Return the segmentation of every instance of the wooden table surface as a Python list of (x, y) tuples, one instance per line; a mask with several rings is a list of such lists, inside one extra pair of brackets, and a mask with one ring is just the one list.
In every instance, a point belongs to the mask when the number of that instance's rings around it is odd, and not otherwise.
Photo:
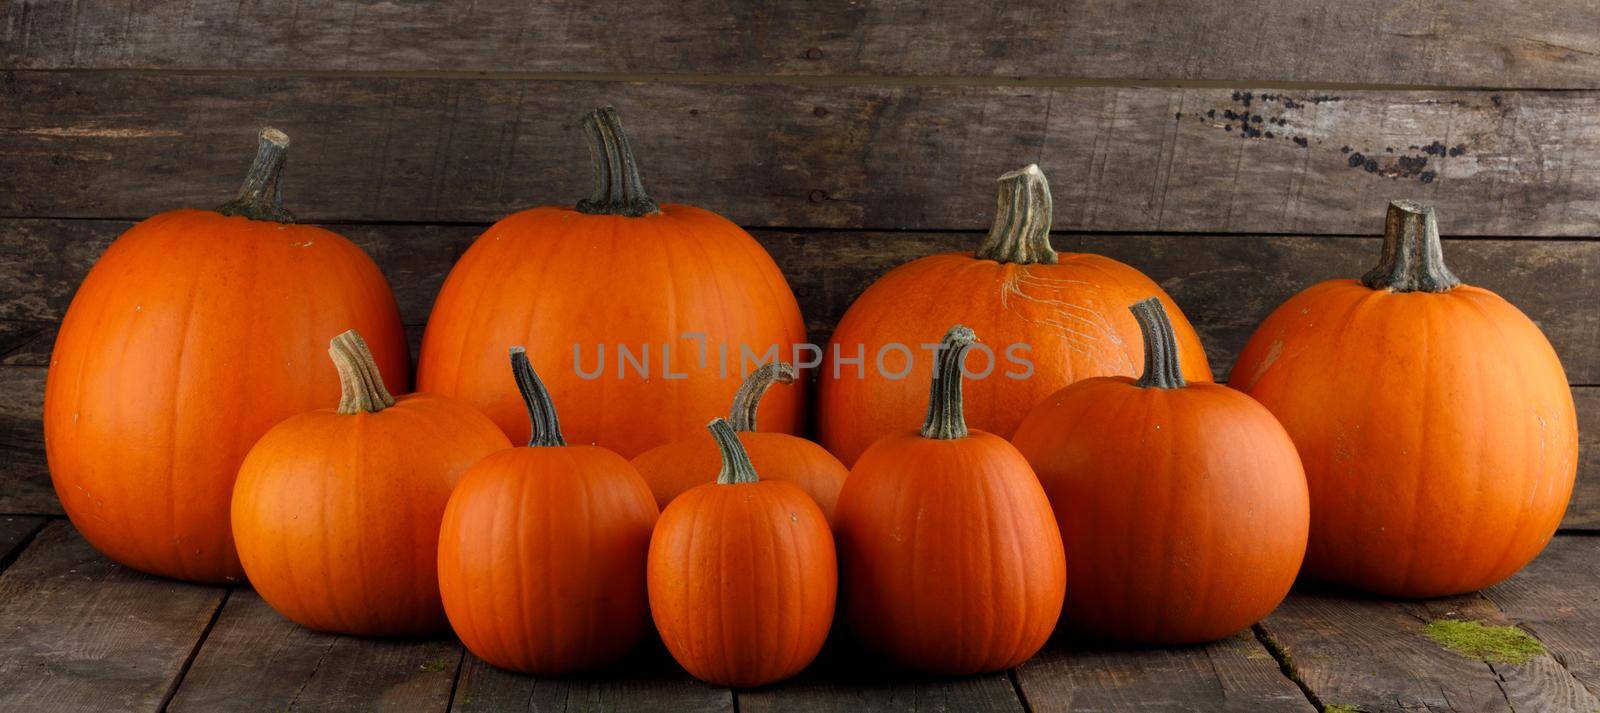
[[(64, 518), (10, 517), (0, 521), (0, 710), (11, 711), (635, 711), (840, 711), (1034, 711), (1522, 711), (1595, 713), (1600, 703), (1600, 536), (1559, 534), (1538, 560), (1511, 580), (1480, 593), (1426, 601), (1385, 600), (1301, 586), (1263, 623), (1212, 645), (1164, 649), (1128, 649), (1059, 637), (1034, 659), (1012, 671), (964, 678), (931, 678), (890, 669), (854, 648), (838, 631), (816, 664), (795, 679), (752, 691), (703, 685), (680, 670), (654, 642), (625, 663), (580, 677), (538, 678), (497, 670), (467, 653), (452, 636), (420, 640), (380, 640), (328, 635), (307, 630), (280, 617), (248, 588), (207, 587), (150, 577), (112, 563), (91, 549)], [(1437, 618), (1520, 626), (1547, 649), (1519, 666), (1487, 661), (1445, 649), (1422, 631)]]

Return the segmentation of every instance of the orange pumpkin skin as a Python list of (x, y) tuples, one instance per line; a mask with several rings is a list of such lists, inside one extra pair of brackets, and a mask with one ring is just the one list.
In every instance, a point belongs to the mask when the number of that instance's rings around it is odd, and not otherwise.
[[(918, 346), (953, 323), (965, 324), (983, 336), (992, 356), (993, 373), (966, 385), (967, 422), (973, 427), (1009, 439), (1029, 409), (1050, 394), (1079, 379), (1107, 375), (1135, 375), (1143, 357), (1137, 325), (1125, 306), (1151, 295), (1159, 296), (1174, 320), (1187, 373), (1195, 380), (1209, 380), (1212, 376), (1199, 338), (1176, 305), (1156, 283), (1134, 268), (1110, 258), (1091, 254), (1052, 253), (1055, 264), (980, 258), (971, 253), (946, 253), (924, 257), (897, 267), (875, 282), (850, 306), (833, 334), (819, 378), (817, 433), (822, 444), (848, 465), (880, 437), (917, 426), (926, 406), (922, 386), (931, 378), (932, 362)], [(915, 354), (906, 377), (892, 380), (878, 374), (877, 357), (888, 344), (903, 344)], [(894, 375), (906, 366), (905, 353), (891, 349), (883, 352), (884, 369)], [(1044, 225), (1032, 239), (1048, 250), (1048, 203), (1030, 210), (1043, 211)], [(1004, 201), (996, 227), (1027, 221), (1008, 216)], [(991, 364), (988, 357), (975, 357), (970, 368), (979, 373)], [(836, 357), (854, 358), (864, 354), (864, 365), (837, 363)], [(1011, 357), (1032, 362), (1031, 376), (1012, 378), (1028, 371)], [(1007, 353), (1012, 344), (1030, 345), (1026, 351)]]
[(516, 448), (489, 456), (465, 476), (452, 497), (441, 527), (439, 557), (440, 589), (452, 627), (469, 650), (492, 665), (532, 674), (556, 675), (599, 666), (620, 659), (640, 642), (648, 627), (645, 575), (646, 555), (658, 512), (649, 490), (629, 463), (609, 450), (589, 446)]
[[(1230, 382), (1265, 405), (1280, 419), (1300, 451), (1310, 489), (1311, 529), (1305, 568), (1315, 578), (1390, 596), (1431, 597), (1474, 591), (1502, 581), (1534, 558), (1551, 538), (1563, 517), (1574, 483), (1577, 460), (1577, 431), (1574, 404), (1559, 359), (1536, 325), (1516, 308), (1490, 291), (1462, 284), (1446, 291), (1374, 289), (1354, 280), (1330, 280), (1288, 299), (1258, 328), (1234, 367)], [(1389, 236), (1425, 240), (1447, 284), (1432, 210), (1402, 202), (1391, 210)], [(1396, 228), (1397, 221), (1423, 225)]]
[[(785, 359), (807, 338), (799, 307), (781, 271), (757, 241), (733, 223), (701, 208), (669, 204), (642, 216), (588, 214), (569, 207), (541, 207), (516, 213), (495, 224), (467, 251), (452, 270), (435, 303), (421, 349), (417, 388), (465, 399), (495, 420), (515, 442), (529, 435), (521, 405), (503, 387), (503, 354), (517, 343), (550, 345), (531, 355), (555, 400), (563, 405), (563, 426), (571, 442), (600, 445), (630, 458), (652, 447), (694, 435), (710, 417), (720, 414), (739, 385), (742, 346), (758, 357), (772, 347)], [(762, 417), (772, 431), (795, 432), (803, 422), (803, 394), (795, 389), (768, 398)], [(648, 378), (641, 377), (632, 362), (623, 367), (620, 344), (637, 360), (648, 345)], [(663, 345), (669, 345), (667, 364), (663, 364)], [(727, 348), (726, 369), (719, 353)]]
[(106, 250), (81, 285), (63, 319), (53, 351), (43, 406), (46, 449), (56, 494), (78, 531), (107, 557), (144, 572), (191, 581), (231, 582), (243, 577), (228, 522), (233, 482), (247, 451), (271, 426), (290, 416), (335, 403), (339, 392), (337, 375), (324, 354), (328, 340), (351, 326), (368, 336), (379, 365), (396, 391), (408, 385), (409, 356), (395, 300), (378, 268), (362, 250), (343, 237), (320, 228), (193, 210), (172, 210), (131, 227)]
[(695, 677), (717, 686), (756, 687), (791, 677), (808, 666), (820, 650), (832, 624), (838, 579), (835, 546), (825, 515), (805, 492), (787, 481), (764, 481), (732, 484), (708, 483), (694, 487), (673, 500), (663, 513), (650, 544), (648, 576), (651, 611), (662, 640), (679, 664)]
[(854, 466), (839, 496), (834, 523), (839, 552), (844, 617), (860, 642), (902, 666), (942, 674), (962, 675), (1008, 669), (1030, 658), (1048, 639), (1060, 614), (1066, 575), (1063, 547), (1047, 498), (1026, 460), (1009, 442), (993, 434), (972, 430), (964, 436), (945, 440), (910, 431), (885, 437), (868, 449)]
[(399, 396), (394, 405), (374, 413), (343, 414), (331, 409), (294, 416), (269, 430), (249, 453), (241, 467), (233, 498), (232, 517), (240, 558), (254, 588), (269, 605), (289, 619), (312, 629), (365, 636), (413, 635), (440, 631), (446, 624), (440, 600), (436, 561), (440, 522), (453, 487), (469, 467), (487, 455), (511, 447), (499, 427), (463, 403), (430, 393)]
[(1050, 499), (1065, 547), (1069, 581), (1061, 623), (1092, 635), (1128, 642), (1167, 645), (1206, 642), (1224, 638), (1261, 620), (1280, 603), (1294, 582), (1305, 552), (1309, 515), (1305, 479), (1293, 442), (1267, 410), (1246, 395), (1223, 386), (1201, 382), (1178, 388), (1146, 388), (1130, 377), (1100, 377), (1077, 382), (1042, 402), (1022, 423), (1012, 441), (1032, 465)]

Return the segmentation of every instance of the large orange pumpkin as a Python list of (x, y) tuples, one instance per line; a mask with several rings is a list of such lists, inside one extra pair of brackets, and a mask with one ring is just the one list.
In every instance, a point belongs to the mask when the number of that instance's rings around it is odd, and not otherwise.
[(616, 661), (636, 646), (648, 628), (645, 571), (649, 541), (659, 514), (650, 490), (630, 464), (614, 452), (594, 446), (567, 446), (550, 394), (531, 366), (525, 351), (519, 347), (511, 350), (512, 371), (531, 423), (528, 447), (500, 451), (477, 464), (465, 475), (450, 500), (439, 537), (439, 581), (446, 612), (461, 641), (479, 658), (502, 668), (543, 675), (567, 673)]
[(45, 395), (44, 422), (47, 455), (56, 491), (69, 518), (90, 543), (115, 561), (153, 574), (205, 582), (237, 581), (242, 575), (229, 526), (229, 503), (235, 477), (246, 452), (271, 426), (291, 415), (335, 404), (339, 377), (322, 354), (329, 339), (352, 326), (370, 337), (377, 362), (396, 391), (408, 385), (408, 351), (393, 294), (372, 260), (347, 239), (321, 228), (297, 225), (282, 207), (280, 176), (289, 138), (274, 129), (264, 129), (257, 156), (238, 198), (213, 211), (177, 210), (159, 214), (132, 227), (105, 251), (75, 295), (56, 338)]
[[(764, 480), (779, 480), (793, 483), (808, 493), (830, 519), (840, 489), (848, 471), (833, 455), (812, 441), (785, 433), (757, 432), (756, 415), (762, 395), (775, 383), (791, 384), (796, 380), (796, 370), (789, 363), (773, 362), (764, 365), (750, 374), (735, 396), (728, 422), (746, 450), (749, 458)], [(662, 509), (683, 491), (714, 480), (722, 461), (722, 456), (714, 441), (701, 436), (659, 446), (637, 456), (632, 461), (651, 488)]]
[(1257, 329), (1234, 368), (1229, 382), (1259, 400), (1277, 416), (1299, 448), (1310, 490), (1312, 523), (1305, 570), (1317, 578), (1386, 595), (1427, 598), (1486, 588), (1512, 575), (1540, 552), (1559, 525), (1573, 487), (1577, 461), (1577, 430), (1573, 400), (1560, 361), (1536, 324), (1493, 292), (1461, 283), (1445, 266), (1432, 207), (1399, 200), (1388, 208), (1382, 260), (1360, 280), (1324, 281), (1287, 300)]
[[(462, 257), (448, 277), (435, 304), (422, 346), (418, 376), (419, 389), (458, 396), (485, 411), (516, 441), (529, 433), (516, 398), (501, 387), (503, 354), (511, 345), (536, 342), (551, 347), (532, 356), (555, 399), (564, 404), (564, 423), (571, 441), (607, 447), (629, 458), (660, 444), (688, 437), (725, 406), (740, 384), (736, 375), (747, 358), (759, 363), (790, 354), (806, 337), (798, 305), (778, 266), (750, 235), (719, 215), (691, 206), (655, 203), (644, 192), (634, 160), (614, 110), (608, 107), (590, 113), (583, 123), (593, 142), (595, 195), (573, 207), (546, 206), (516, 213), (493, 225)], [(793, 433), (803, 421), (803, 396), (797, 388), (766, 399), (763, 417), (771, 430)]]
[(471, 407), (450, 398), (422, 393), (391, 397), (365, 343), (354, 330), (333, 339), (329, 351), (341, 377), (342, 397), (336, 409), (313, 411), (287, 419), (264, 434), (243, 461), (233, 495), (232, 522), (240, 559), (253, 587), (267, 603), (284, 616), (308, 628), (348, 634), (375, 636), (423, 634), (441, 630), (446, 623), (440, 599), (436, 564), (440, 522), (453, 487), (467, 469), (488, 454), (511, 447), (498, 427)]
[(1067, 553), (1068, 586), (1062, 623), (1099, 636), (1147, 644), (1184, 644), (1222, 639), (1266, 617), (1287, 594), (1299, 570), (1306, 547), (1308, 509), (1305, 479), (1294, 445), (1272, 414), (1245, 394), (1217, 384), (1185, 382), (1172, 327), (1160, 302), (1152, 297), (1132, 307), (1144, 331), (1146, 361), (1142, 377), (1098, 377), (1077, 382), (1044, 400), (1023, 422), (1012, 440), (1034, 468), (1051, 502)]
[(959, 325), (951, 329), (940, 344), (924, 427), (883, 437), (863, 454), (844, 483), (835, 513), (845, 618), (863, 645), (904, 666), (944, 674), (967, 674), (1008, 669), (1030, 658), (1048, 640), (1060, 614), (1066, 577), (1062, 543), (1048, 500), (1029, 464), (1010, 443), (996, 435), (967, 428), (962, 415), (963, 358), (976, 339), (972, 330)]
[(736, 433), (719, 417), (709, 427), (723, 460), (714, 482), (699, 485), (676, 498), (663, 513), (649, 546), (648, 577), (651, 610), (662, 640), (675, 659), (691, 674), (714, 685), (754, 687), (789, 678), (804, 669), (820, 651), (832, 624), (837, 586), (837, 565), (834, 542), (825, 515), (806, 493), (791, 483), (760, 479)]
[(1148, 295), (1158, 296), (1173, 316), (1188, 375), (1209, 381), (1211, 374), (1199, 339), (1177, 307), (1155, 282), (1130, 266), (1096, 254), (1057, 254), (1050, 246), (1051, 201), (1048, 183), (1036, 165), (1000, 177), (997, 211), (990, 234), (974, 254), (947, 253), (924, 257), (893, 269), (867, 289), (850, 307), (833, 334), (819, 380), (818, 431), (822, 444), (848, 465), (881, 436), (915, 427), (924, 409), (919, 386), (931, 377), (932, 364), (922, 356), (922, 341), (953, 323), (966, 324), (985, 336), (985, 369), (993, 368), (989, 377), (970, 384), (966, 415), (972, 426), (1008, 439), (1029, 409), (1043, 398), (1078, 379), (1104, 375), (1134, 375), (1142, 358), (1138, 327), (1124, 306)]

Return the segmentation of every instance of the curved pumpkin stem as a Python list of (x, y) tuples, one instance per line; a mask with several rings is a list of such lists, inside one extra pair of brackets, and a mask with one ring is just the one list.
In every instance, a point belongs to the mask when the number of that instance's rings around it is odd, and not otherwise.
[(531, 431), (528, 447), (557, 447), (566, 445), (550, 394), (531, 366), (524, 347), (517, 346), (510, 349), (511, 366), (514, 378), (529, 415)]
[(329, 353), (339, 375), (341, 390), (341, 398), (337, 408), (338, 413), (348, 415), (366, 412), (375, 413), (394, 405), (395, 400), (386, 387), (368, 345), (355, 329), (350, 329), (330, 340)]
[(658, 204), (648, 196), (643, 186), (636, 163), (616, 110), (606, 105), (589, 113), (583, 118), (583, 129), (592, 142), (590, 146), (595, 186), (590, 197), (578, 202), (576, 209), (582, 213), (639, 217), (659, 212)]
[(964, 420), (962, 385), (963, 378), (962, 367), (965, 355), (977, 338), (973, 330), (959, 324), (952, 327), (943, 338), (935, 360), (933, 379), (930, 389), (929, 403), (921, 435), (926, 438), (949, 440), (966, 437), (969, 432)]
[(791, 364), (780, 362), (771, 362), (763, 365), (748, 376), (735, 394), (729, 418), (732, 429), (737, 432), (753, 432), (757, 430), (757, 412), (761, 398), (770, 387), (776, 383), (791, 384), (797, 379), (797, 372)]
[(976, 252), (976, 258), (1016, 264), (1055, 264), (1059, 260), (1050, 243), (1053, 204), (1048, 182), (1035, 163), (1003, 175), (998, 180), (997, 208), (989, 234)]
[(215, 212), (230, 216), (240, 216), (255, 220), (263, 220), (284, 223), (294, 223), (294, 216), (282, 207), (281, 176), (290, 142), (286, 133), (267, 126), (260, 131), (258, 152), (251, 166), (238, 195), (234, 200), (217, 207)]
[(732, 427), (723, 418), (715, 418), (707, 426), (721, 453), (723, 463), (716, 483), (726, 485), (758, 482), (759, 478), (749, 458), (746, 450)]
[(1144, 346), (1144, 371), (1136, 384), (1142, 388), (1176, 389), (1186, 387), (1186, 381), (1182, 373), (1174, 331), (1164, 306), (1158, 298), (1150, 297), (1129, 307), (1140, 325)]
[(1459, 285), (1460, 281), (1445, 265), (1433, 207), (1412, 201), (1400, 200), (1391, 202), (1387, 210), (1383, 251), (1379, 264), (1362, 277), (1362, 283), (1371, 289), (1398, 292), (1446, 292)]

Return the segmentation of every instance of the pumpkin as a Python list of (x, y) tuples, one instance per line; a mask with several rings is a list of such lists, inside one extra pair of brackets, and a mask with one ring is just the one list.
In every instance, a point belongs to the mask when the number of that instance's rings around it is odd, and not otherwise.
[(284, 616), (308, 628), (348, 634), (374, 636), (425, 634), (443, 629), (445, 621), (439, 594), (436, 560), (441, 517), (455, 483), (478, 459), (511, 445), (496, 425), (470, 407), (450, 398), (423, 393), (392, 398), (364, 341), (353, 329), (333, 339), (329, 352), (341, 378), (342, 395), (337, 407), (294, 416), (273, 427), (254, 445), (241, 466), (232, 501), (232, 522), (240, 559), (260, 598)]
[(1432, 208), (1401, 200), (1389, 205), (1381, 260), (1360, 280), (1325, 280), (1288, 299), (1258, 328), (1236, 362), (1230, 382), (1260, 401), (1278, 417), (1298, 447), (1309, 481), (1311, 525), (1305, 569), (1314, 578), (1385, 595), (1430, 598), (1476, 590), (1502, 581), (1532, 560), (1552, 537), (1568, 504), (1577, 468), (1577, 429), (1573, 398), (1557, 355), (1537, 326), (1509, 302), (1490, 291), (1461, 283), (1445, 265)]
[(471, 468), (452, 495), (440, 530), (438, 562), (440, 589), (449, 620), (466, 648), (492, 665), (532, 674), (555, 675), (598, 666), (620, 659), (637, 645), (648, 628), (645, 564), (651, 535), (659, 514), (649, 488), (626, 460), (612, 451), (593, 446), (567, 445), (550, 393), (531, 366), (525, 349), (511, 349), (512, 372), (531, 422), (529, 445), (493, 454)]
[[(848, 471), (832, 454), (812, 441), (785, 433), (757, 432), (756, 417), (761, 396), (775, 383), (792, 384), (798, 374), (792, 364), (775, 362), (764, 365), (751, 373), (735, 395), (728, 422), (737, 435), (753, 464), (764, 479), (791, 482), (807, 492), (827, 516), (831, 517), (839, 491)], [(714, 442), (703, 437), (677, 441), (651, 449), (634, 458), (632, 462), (650, 487), (662, 509), (682, 492), (713, 480), (723, 457)]]
[(321, 355), (328, 340), (352, 325), (370, 337), (375, 358), (396, 391), (408, 385), (409, 354), (394, 297), (374, 262), (349, 240), (322, 228), (295, 224), (282, 205), (280, 176), (290, 139), (271, 127), (260, 133), (259, 151), (238, 197), (214, 210), (173, 210), (135, 224), (108, 247), (80, 286), (60, 326), (50, 364), (44, 402), (45, 444), (54, 488), (78, 532), (109, 558), (147, 573), (193, 581), (230, 583), (243, 577), (229, 525), (229, 505), (235, 477), (246, 452), (271, 426), (294, 414), (333, 405), (339, 377)]
[[(519, 212), (496, 223), (462, 256), (446, 280), (435, 303), (422, 345), (418, 378), (419, 389), (453, 395), (481, 408), (516, 441), (529, 435), (520, 404), (501, 387), (503, 354), (510, 345), (535, 342), (554, 346), (531, 357), (555, 399), (564, 404), (564, 426), (573, 442), (601, 445), (630, 458), (650, 448), (690, 436), (710, 417), (720, 413), (740, 383), (729, 374), (749, 359), (759, 364), (790, 353), (806, 338), (800, 311), (787, 282), (769, 255), (747, 232), (712, 212), (686, 205), (658, 204), (646, 195), (628, 143), (614, 109), (606, 106), (585, 117), (595, 165), (595, 192), (575, 207), (547, 206)], [(772, 430), (792, 433), (803, 423), (803, 395), (795, 388), (766, 399), (764, 419)]]
[(848, 465), (881, 436), (916, 426), (924, 408), (918, 386), (931, 378), (932, 364), (922, 354), (920, 341), (953, 323), (967, 324), (993, 344), (978, 346), (991, 377), (972, 382), (965, 406), (971, 426), (1008, 439), (1030, 407), (1075, 380), (1099, 375), (1134, 375), (1142, 359), (1138, 327), (1123, 307), (1150, 294), (1158, 296), (1173, 316), (1190, 377), (1210, 380), (1210, 372), (1199, 339), (1177, 307), (1155, 282), (1130, 266), (1099, 255), (1056, 253), (1049, 243), (1052, 204), (1047, 179), (1035, 165), (1000, 176), (997, 212), (991, 230), (975, 254), (953, 252), (924, 257), (895, 268), (869, 287), (850, 307), (835, 329), (819, 378), (818, 433), (821, 443)]
[(1284, 598), (1296, 578), (1305, 550), (1309, 516), (1305, 478), (1294, 445), (1272, 414), (1245, 394), (1218, 384), (1186, 381), (1173, 329), (1160, 301), (1152, 297), (1131, 307), (1143, 330), (1145, 365), (1142, 377), (1097, 377), (1076, 382), (1046, 399), (1024, 419), (1012, 441), (1034, 469), (1052, 505), (1065, 547), (1068, 579), (1062, 624), (1096, 636), (1135, 643), (1173, 645), (1222, 639), (1264, 618)]
[(836, 547), (823, 512), (805, 492), (790, 482), (760, 479), (739, 438), (727, 422), (719, 418), (708, 425), (723, 461), (715, 480), (685, 491), (665, 509), (649, 545), (648, 580), (651, 610), (663, 643), (682, 667), (698, 679), (720, 686), (754, 687), (789, 678), (807, 667), (822, 647), (832, 624), (837, 586)]
[(923, 429), (884, 436), (863, 454), (844, 483), (835, 512), (845, 619), (861, 643), (902, 666), (942, 674), (971, 674), (1012, 668), (1031, 657), (1049, 638), (1061, 610), (1066, 573), (1062, 543), (1047, 498), (1026, 459), (1003, 437), (966, 427), (963, 415), (963, 360), (977, 338), (971, 329), (958, 325), (949, 330), (940, 345)]

